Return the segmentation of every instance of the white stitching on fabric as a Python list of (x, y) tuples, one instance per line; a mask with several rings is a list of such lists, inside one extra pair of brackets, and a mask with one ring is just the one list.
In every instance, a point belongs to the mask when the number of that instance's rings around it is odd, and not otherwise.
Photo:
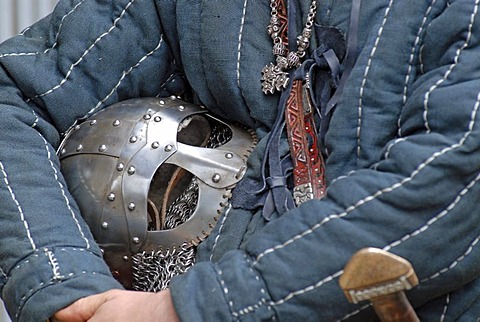
[(63, 26), (65, 19), (75, 11), (85, 0), (82, 0), (74, 6), (71, 10), (62, 17), (55, 37), (54, 44), (50, 47), (52, 48), (48, 48), (43, 52), (46, 53), (52, 49), (54, 49), (56, 46), (58, 42), (58, 38), (61, 30)]
[(442, 211), (436, 216), (427, 221), (427, 223), (412, 233), (404, 236), (400, 239), (391, 243), (384, 248), (384, 250), (388, 251), (393, 248), (399, 245), (407, 240), (416, 236), (427, 230), (436, 222), (445, 216), (458, 205), (461, 200), (478, 181), (480, 181), (480, 174), (478, 174), (475, 179), (470, 182), (457, 196), (452, 203), (451, 203)]
[(154, 49), (143, 56), (136, 64), (132, 66), (127, 70), (122, 72), (122, 75), (117, 83), (107, 95), (101, 100), (97, 103), (95, 107), (88, 111), (86, 116), (85, 117), (93, 113), (107, 100), (108, 100), (119, 87), (122, 83), (125, 78), (136, 68), (141, 65), (144, 61), (152, 55), (159, 49), (160, 49), (163, 43), (163, 37), (161, 37), (160, 40), (157, 45)]
[(64, 85), (70, 77), (75, 67), (79, 65), (83, 60), (98, 43), (105, 37), (110, 34), (113, 30), (117, 28), (118, 23), (124, 16), (129, 7), (137, 0), (131, 0), (126, 6), (118, 17), (114, 21), (112, 26), (106, 32), (102, 34), (88, 47), (77, 61), (71, 65), (67, 72), (65, 76), (60, 82), (59, 84), (44, 92), (36, 95), (28, 100), (29, 101), (33, 99), (46, 96), (52, 93)]
[(276, 301), (271, 301), (267, 302), (264, 298), (256, 304), (232, 313), (233, 316), (243, 315), (254, 312), (257, 309), (264, 305), (268, 305), (270, 307), (281, 305), (295, 297), (304, 294), (320, 287), (327, 283), (331, 282), (343, 274), (343, 270), (341, 270), (329, 276), (328, 276), (314, 284), (306, 287), (302, 289), (291, 292), (281, 299)]
[[(272, 310), (272, 306), (268, 303), (266, 297), (265, 299), (266, 294), (266, 290), (262, 287), (261, 286), (260, 291), (262, 295), (261, 299), (256, 304), (252, 305), (250, 305), (242, 309), (237, 312), (233, 312), (232, 315), (235, 317), (241, 316), (253, 312), (259, 308), (264, 305), (267, 305), (267, 310)], [(258, 274), (254, 270), (251, 264), (252, 264), (251, 259), (250, 261), (246, 255), (244, 255), (245, 259), (249, 266), (249, 269), (251, 273), (254, 277), (257, 282), (260, 283), (260, 278)]]
[[(95, 256), (97, 256), (98, 255), (91, 251), (91, 249), (81, 248), (59, 248), (61, 249), (56, 249), (62, 251), (68, 251), (66, 252), (72, 251), (87, 252)], [(19, 269), (25, 265), (30, 263), (30, 259), (27, 259), (14, 267), (11, 271), (10, 275), (12, 275), (12, 272)], [(38, 258), (39, 257), (38, 250), (36, 250), (36, 253), (32, 254), (31, 257), (36, 258)]]
[(439, 277), (441, 275), (446, 273), (454, 268), (467, 257), (471, 254), (473, 250), (478, 244), (480, 240), (480, 236), (477, 236), (477, 237), (469, 246), (465, 252), (454, 261), (447, 267), (442, 269), (434, 274), (428, 277), (421, 280), (420, 282), (423, 283), (434, 279)]
[(243, 33), (246, 17), (246, 10), (248, 2), (248, 0), (244, 0), (243, 12), (241, 21), (241, 25), (238, 38), (237, 60), (237, 72), (236, 70), (237, 78), (237, 84), (240, 88), (240, 69), (242, 41)]
[(56, 280), (58, 280), (63, 278), (65, 277), (60, 274), (60, 267), (58, 261), (53, 252), (48, 249), (49, 248), (44, 248), (44, 252), (47, 257), (49, 263), (52, 268), (53, 279)]
[(39, 121), (39, 118), (37, 114), (33, 109), (32, 111), (33, 116), (34, 114), (35, 119), (31, 126), (32, 128), (36, 128), (37, 125)]
[(446, 298), (446, 302), (440, 319), (440, 322), (443, 322), (445, 320), (446, 314), (447, 313), (450, 302), (450, 294), (447, 294)]
[(361, 148), (360, 142), (361, 140), (361, 134), (363, 111), (363, 100), (365, 88), (371, 65), (377, 49), (381, 37), (385, 26), (388, 19), (388, 16), (393, 4), (393, 0), (389, 0), (391, 1), (385, 11), (384, 18), (380, 27), (377, 33), (377, 37), (374, 43), (374, 46), (371, 51), (364, 73), (359, 94), (358, 106), (357, 141), (357, 158), (360, 158)]
[(0, 59), (5, 57), (9, 57), (24, 56), (34, 56), (39, 54), (38, 52), (34, 52), (30, 53), (25, 52), (23, 53), (12, 53), (2, 54), (0, 55)]
[(2, 268), (0, 266), (0, 274), (6, 279), (8, 279), (8, 277)]
[(256, 310), (265, 305), (267, 305), (267, 309), (270, 310), (271, 310), (271, 305), (269, 305), (263, 297), (260, 301), (253, 305), (250, 305), (245, 308), (240, 310), (236, 312), (234, 312), (231, 314), (235, 317), (243, 316), (244, 315), (255, 312)]
[(372, 306), (372, 303), (370, 302), (366, 302), (368, 303), (360, 307), (356, 310), (352, 312), (349, 313), (338, 320), (340, 322), (340, 321), (344, 321), (358, 314), (362, 311)]
[(27, 31), (31, 29), (31, 27), (29, 26), (27, 27), (22, 31), (18, 34), (21, 35), (23, 36)]
[[(228, 299), (228, 295), (229, 291), (227, 287), (226, 288), (225, 280), (224, 282), (222, 275), (223, 277), (223, 271), (220, 269), (218, 269), (218, 274), (221, 286), (222, 286), (222, 290), (225, 296), (226, 301)], [(228, 304), (230, 308), (230, 312), (233, 312), (233, 305), (234, 307), (233, 301), (229, 300), (228, 303)]]
[[(477, 100), (472, 111), (468, 129), (461, 138), (458, 143), (453, 144), (434, 153), (417, 167), (410, 175), (411, 176), (405, 178), (389, 187), (384, 188), (377, 191), (373, 194), (362, 199), (361, 199), (351, 206), (347, 207), (344, 212), (330, 215), (326, 217), (320, 222), (314, 225), (301, 233), (296, 235), (283, 243), (267, 249), (259, 254), (253, 264), (255, 265), (265, 256), (285, 247), (294, 242), (312, 233), (331, 220), (342, 218), (346, 216), (351, 212), (355, 210), (364, 204), (374, 200), (384, 194), (391, 192), (409, 182), (413, 180), (418, 174), (439, 157), (449, 152), (462, 146), (465, 142), (472, 132), (475, 125), (475, 121), (480, 104), (480, 92), (477, 96)], [(470, 184), (474, 184), (472, 181)]]
[(421, 74), (425, 74), (425, 65), (423, 59), (423, 55), (424, 45), (422, 45), (420, 49), (419, 58), (419, 66), (420, 72)]
[(173, 78), (176, 74), (173, 73), (169, 75), (165, 81), (165, 82), (160, 85), (160, 92), (154, 97), (158, 98), (163, 94), (162, 91), (165, 90), (166, 90), (166, 86), (171, 80), (173, 83), (174, 79)]
[[(11, 270), (10, 275), (12, 275), (12, 272), (16, 270), (21, 268), (23, 265), (31, 263), (30, 262), (30, 260), (26, 260), (16, 266)], [(36, 253), (35, 253), (30, 256), (36, 258), (40, 256)]]
[[(428, 227), (432, 225), (441, 218), (443, 217), (459, 203), (461, 199), (480, 179), (480, 172), (476, 178), (469, 183), (457, 196), (453, 202), (443, 211), (438, 215), (426, 222), (427, 224), (418, 229), (414, 232), (406, 235), (398, 241), (392, 243), (384, 247), (383, 250), (388, 251), (394, 247), (398, 246), (403, 242), (418, 235), (422, 232), (426, 231)], [(457, 258), (452, 264), (427, 278), (422, 279), (419, 283), (423, 283), (438, 277), (454, 268), (457, 264), (465, 259), (473, 250), (480, 240), (480, 236), (478, 236), (470, 245), (466, 252)], [(359, 313), (364, 309), (366, 309), (366, 306), (348, 314), (347, 317), (350, 317)], [(347, 318), (342, 318), (343, 320)]]
[(476, 16), (478, 12), (479, 0), (475, 0), (475, 5), (473, 11), (471, 15), (470, 23), (467, 29), (468, 33), (466, 38), (464, 44), (456, 50), (456, 54), (454, 58), (454, 63), (450, 65), (450, 66), (441, 79), (440, 79), (433, 85), (429, 89), (425, 94), (424, 99), (424, 111), (423, 115), (424, 125), (427, 133), (430, 133), (431, 131), (430, 125), (428, 120), (429, 106), (428, 106), (431, 94), (446, 81), (457, 65), (459, 61), (459, 58), (464, 49), (469, 46), (469, 43), (472, 37), (473, 32), (472, 31)]
[(225, 222), (232, 207), (230, 203), (223, 217), (221, 224), (219, 228), (219, 231), (216, 237), (215, 236), (214, 244), (212, 247), (212, 248), (209, 260), (212, 261), (213, 257), (214, 251), (218, 243), (219, 239), (220, 236), (223, 230)]
[[(73, 9), (62, 17), (61, 22), (58, 28), (55, 38), (54, 44), (49, 48), (45, 49), (43, 53), (47, 53), (51, 50), (56, 47), (59, 34), (62, 27), (65, 19), (79, 7), (85, 0), (81, 0)], [(21, 53), (12, 53), (2, 54), (0, 55), (0, 59), (5, 57), (26, 56), (35, 56), (40, 54), (40, 52), (25, 52)], [(24, 35), (30, 28), (29, 26), (18, 35)]]
[(400, 139), (396, 139), (387, 146), (386, 152), (384, 156), (385, 159), (388, 159), (390, 155), (391, 150), (397, 143), (406, 141), (408, 139), (404, 138), (398, 138)]
[[(58, 283), (58, 280), (51, 280), (51, 281), (47, 283), (43, 282), (39, 283), (37, 287), (29, 289), (25, 294), (20, 300), (20, 302), (16, 310), (15, 317), (17, 319), (18, 319), (20, 312), (21, 309), (24, 304), (28, 298), (40, 289), (48, 286), (53, 285)], [(80, 274), (70, 273), (67, 274), (67, 276), (71, 277), (90, 274), (93, 275), (99, 274), (96, 272), (92, 272), (82, 271)]]
[(282, 304), (290, 300), (295, 297), (303, 294), (318, 288), (324, 285), (325, 284), (330, 282), (341, 276), (343, 274), (343, 270), (340, 270), (335, 273), (323, 279), (312, 285), (308, 286), (304, 288), (290, 293), (286, 296), (283, 298), (279, 300), (270, 302), (269, 304), (273, 306), (277, 306)]
[[(337, 181), (341, 181), (340, 180), (348, 178), (350, 176), (356, 172), (353, 170), (351, 171), (350, 171), (345, 175), (341, 175), (337, 177), (332, 180), (329, 186), (330, 186)], [(328, 191), (328, 186), (327, 188), (327, 193)]]
[(431, 4), (430, 4), (425, 13), (420, 27), (418, 31), (413, 45), (411, 49), (410, 58), (408, 65), (407, 73), (405, 79), (405, 83), (403, 94), (403, 104), (405, 104), (407, 100), (408, 85), (411, 75), (413, 68), (413, 64), (417, 46), (419, 45), (421, 38), (421, 34), (423, 33), (426, 23), (427, 23), (429, 14), (432, 12), (432, 9), (436, 2), (436, 0), (432, 0)]
[(78, 248), (72, 247), (74, 248), (60, 248), (61, 251), (75, 251), (84, 252), (86, 251), (90, 253), (95, 255), (90, 249), (82, 248)]
[(68, 210), (77, 227), (80, 234), (83, 240), (85, 241), (87, 249), (91, 247), (89, 240), (87, 238), (84, 233), (79, 221), (72, 208), (69, 200), (65, 191), (65, 187), (64, 186), (60, 181), (58, 176), (58, 172), (54, 165), (54, 164), (51, 158), (51, 154), (47, 140), (39, 133), (38, 133), (40, 137), (44, 142), (45, 147), (47, 154), (48, 160), (53, 171), (54, 177), (57, 182), (62, 193), (62, 195), (64, 199)]
[(0, 160), (0, 168), (1, 172), (3, 175), (3, 181), (4, 181), (9, 192), (12, 200), (15, 204), (26, 232), (27, 236), (28, 239), (33, 250), (34, 250), (38, 249), (32, 237), (28, 222), (27, 221), (22, 207), (17, 199), (8, 179), (8, 176), (3, 163)]
[[(416, 38), (412, 47), (406, 75), (405, 80), (402, 100), (404, 105), (406, 104), (408, 91), (408, 86), (413, 69), (413, 65), (417, 47), (420, 44), (421, 36), (425, 28), (426, 22), (427, 24), (429, 14), (432, 12), (432, 9), (436, 2), (436, 0), (433, 0), (430, 5), (427, 9), (425, 13), (420, 27), (417, 33)], [(399, 117), (398, 122), (398, 136), (402, 137), (402, 133), (400, 125), (401, 123), (401, 117)]]

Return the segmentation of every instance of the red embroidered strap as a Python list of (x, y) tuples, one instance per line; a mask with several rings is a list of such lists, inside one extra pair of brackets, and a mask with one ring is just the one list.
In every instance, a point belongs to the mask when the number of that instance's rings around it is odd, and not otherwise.
[(294, 186), (293, 197), (297, 205), (314, 198), (321, 199), (325, 194), (325, 164), (319, 148), (317, 133), (315, 126), (311, 101), (308, 90), (303, 84), (302, 80), (293, 80), (292, 89), (286, 104), (285, 115), (287, 133), (294, 170), (293, 169)]
[[(302, 80), (293, 80), (292, 88), (287, 101), (285, 111), (285, 116), (287, 133), (294, 170), (293, 169), (294, 188), (293, 195), (296, 205), (315, 198), (320, 199), (325, 195), (325, 164), (319, 148), (319, 144), (314, 119), (312, 105), (309, 92)], [(288, 40), (287, 36), (288, 24), (287, 8), (283, 0), (276, 0), (277, 14), (280, 22), (278, 31), (284, 45), (288, 47)]]
[(287, 8), (285, 3), (284, 0), (276, 0), (277, 5), (275, 6), (277, 7), (279, 28), (277, 32), (278, 32), (283, 44), (288, 48), (288, 23)]

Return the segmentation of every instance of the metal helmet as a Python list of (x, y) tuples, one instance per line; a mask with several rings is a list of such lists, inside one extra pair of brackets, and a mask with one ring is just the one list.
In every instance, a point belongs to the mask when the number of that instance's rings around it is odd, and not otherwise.
[[(160, 99), (154, 98), (132, 99), (115, 104), (100, 111), (69, 131), (59, 149), (62, 172), (83, 216), (102, 250), (106, 261), (115, 276), (129, 289), (132, 285), (132, 260), (136, 253), (161, 249), (172, 250), (187, 245), (197, 245), (210, 233), (218, 217), (227, 205), (231, 194), (231, 190), (242, 177), (246, 169), (246, 159), (256, 142), (253, 132), (221, 120), (209, 114), (207, 110), (197, 105), (191, 104), (174, 97)], [(171, 212), (180, 212), (183, 219), (175, 224), (169, 216)]]

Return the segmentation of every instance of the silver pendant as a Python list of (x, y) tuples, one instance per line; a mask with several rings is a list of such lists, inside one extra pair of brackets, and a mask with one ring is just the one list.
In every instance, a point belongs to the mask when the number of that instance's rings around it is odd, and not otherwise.
[(270, 63), (270, 64), (265, 66), (262, 70), (262, 79), (261, 77), (262, 85), (262, 91), (266, 94), (272, 94), (276, 91), (281, 91), (287, 87), (289, 80), (288, 74), (285, 70), (288, 66), (284, 57), (279, 56), (277, 59), (277, 64)]

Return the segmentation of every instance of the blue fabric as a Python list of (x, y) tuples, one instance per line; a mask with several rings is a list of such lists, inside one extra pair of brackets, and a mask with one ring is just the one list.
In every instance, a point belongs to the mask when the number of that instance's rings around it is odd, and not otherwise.
[[(478, 3), (474, 0), (436, 1), (400, 0), (361, 1), (358, 30), (358, 56), (332, 114), (324, 139), (328, 186), (327, 197), (283, 213), (275, 212), (266, 220), (257, 193), (262, 186), (262, 161), (271, 129), (276, 119), (279, 96), (262, 94), (260, 80), (262, 67), (273, 61), (270, 38), (265, 32), (270, 12), (269, 1), (171, 0), (62, 0), (51, 15), (0, 46), (0, 291), (13, 321), (41, 321), (79, 297), (119, 287), (102, 260), (101, 255), (64, 183), (55, 153), (63, 132), (79, 120), (110, 104), (133, 97), (160, 96), (185, 93), (215, 113), (255, 128), (261, 141), (249, 160), (248, 187), (233, 192), (246, 200), (244, 205), (237, 204), (221, 217), (213, 235), (199, 246), (199, 263), (187, 273), (172, 280), (171, 290), (177, 312), (183, 321), (268, 320), (293, 321), (372, 320), (373, 310), (365, 304), (349, 305), (337, 283), (347, 259), (359, 248), (373, 246), (383, 248), (411, 260), (421, 283), (408, 293), (422, 320), (471, 321), (480, 317), (479, 193), (480, 153), (479, 105), (480, 77), (480, 24)], [(340, 30), (348, 40), (352, 0), (319, 1), (316, 24)], [(311, 1), (298, 1), (296, 29), (300, 31)], [(287, 155), (288, 147), (284, 139), (279, 146), (279, 156)], [(311, 50), (321, 45), (315, 38)]]

